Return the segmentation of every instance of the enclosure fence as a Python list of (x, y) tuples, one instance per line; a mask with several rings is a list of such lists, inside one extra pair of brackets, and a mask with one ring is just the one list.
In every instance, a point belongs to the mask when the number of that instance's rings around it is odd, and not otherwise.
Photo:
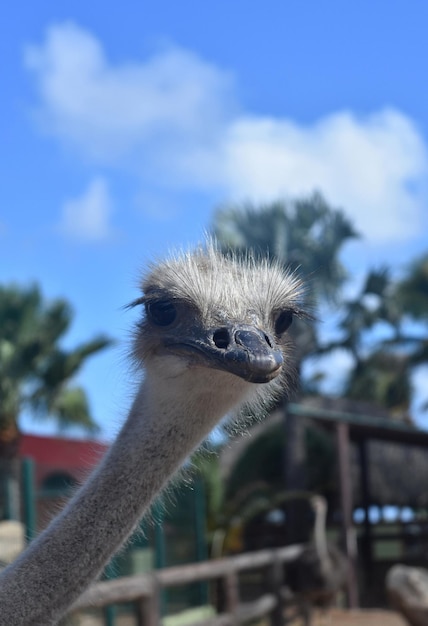
[[(303, 545), (294, 545), (286, 547), (244, 554), (238, 556), (167, 568), (140, 575), (95, 583), (79, 599), (73, 606), (72, 615), (85, 609), (102, 608), (115, 604), (132, 603), (137, 626), (160, 626), (162, 617), (161, 598), (163, 590), (192, 583), (217, 581), (222, 601), (219, 614), (198, 623), (207, 626), (230, 626), (247, 622), (269, 616), (272, 626), (281, 626), (284, 622), (284, 612), (286, 593), (283, 585), (284, 565), (296, 559), (302, 553)], [(258, 598), (243, 602), (240, 595), (240, 575), (249, 571), (262, 573), (263, 579), (263, 593)]]

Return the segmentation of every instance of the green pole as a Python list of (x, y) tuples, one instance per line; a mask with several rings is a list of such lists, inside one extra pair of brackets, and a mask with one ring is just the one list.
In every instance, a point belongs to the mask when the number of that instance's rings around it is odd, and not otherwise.
[(163, 526), (164, 518), (164, 514), (162, 504), (158, 501), (156, 501), (154, 507), (154, 512), (155, 526), (154, 530), (155, 548), (155, 568), (157, 569), (164, 568), (166, 563), (166, 557), (165, 542)]
[[(155, 531), (154, 533), (155, 547), (155, 568), (158, 569), (164, 568), (166, 564), (166, 551), (164, 531), (163, 525), (164, 517), (162, 504), (157, 500), (154, 506)], [(166, 611), (167, 600), (166, 591), (161, 589), (159, 603), (160, 610), (160, 614), (164, 615)]]
[(5, 506), (5, 511), (4, 516), (6, 520), (12, 520), (16, 519), (13, 504), (13, 486), (10, 477), (7, 475), (4, 479)]
[(113, 605), (109, 605), (104, 608), (104, 620), (105, 626), (115, 626), (116, 620), (115, 622), (116, 614), (116, 607)]
[[(198, 562), (206, 560), (208, 556), (207, 552), (206, 535), (206, 514), (205, 491), (204, 484), (202, 478), (199, 476), (195, 478), (194, 485), (194, 519), (195, 529), (196, 551), (196, 558)], [(204, 605), (208, 603), (208, 586), (207, 582), (201, 581), (198, 586), (199, 587), (198, 592), (200, 604)]]
[(27, 458), (22, 459), (22, 482), (23, 490), (24, 512), (24, 519), (26, 540), (29, 544), (36, 535), (37, 528), (36, 509), (34, 479), (34, 463), (33, 459)]

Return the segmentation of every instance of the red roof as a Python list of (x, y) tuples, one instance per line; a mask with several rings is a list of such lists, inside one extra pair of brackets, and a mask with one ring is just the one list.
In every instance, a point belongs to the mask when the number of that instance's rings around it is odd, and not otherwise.
[(23, 434), (21, 440), (19, 456), (34, 459), (36, 469), (37, 483), (48, 474), (58, 472), (66, 472), (78, 480), (87, 475), (88, 471), (96, 465), (107, 450), (109, 446), (96, 440), (81, 440)]

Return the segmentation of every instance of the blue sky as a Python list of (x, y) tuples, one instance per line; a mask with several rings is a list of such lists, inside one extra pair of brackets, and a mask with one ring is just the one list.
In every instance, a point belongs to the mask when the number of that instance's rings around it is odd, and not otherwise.
[[(263, 201), (321, 190), (332, 205), (344, 208), (365, 238), (344, 250), (344, 262), (357, 277), (367, 265), (389, 263), (398, 273), (412, 257), (428, 249), (428, 165), (427, 38), (428, 4), (418, 1), (285, 2), (281, 0), (197, 2), (164, 0), (143, 3), (126, 0), (116, 4), (42, 1), (27, 4), (19, 0), (4, 9), (0, 41), (1, 112), (0, 117), (0, 282), (40, 282), (47, 297), (64, 296), (72, 302), (77, 316), (67, 340), (70, 345), (104, 331), (118, 339), (117, 348), (92, 360), (80, 377), (88, 390), (95, 417), (110, 437), (125, 414), (130, 390), (125, 352), (133, 314), (120, 308), (135, 297), (138, 277), (147, 260), (201, 240), (215, 207), (224, 202), (249, 199)], [(339, 360), (329, 364), (339, 369), (346, 364)], [(427, 379), (426, 371), (419, 373), (420, 382)]]

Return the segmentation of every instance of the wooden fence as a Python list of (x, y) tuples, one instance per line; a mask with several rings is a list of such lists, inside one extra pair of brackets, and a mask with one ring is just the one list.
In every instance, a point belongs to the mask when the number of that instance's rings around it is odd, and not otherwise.
[[(160, 598), (162, 589), (203, 581), (220, 581), (225, 608), (216, 616), (203, 621), (204, 626), (232, 626), (269, 615), (273, 626), (283, 625), (284, 596), (283, 583), (284, 564), (294, 560), (302, 553), (303, 545), (295, 545), (282, 548), (266, 550), (230, 557), (181, 566), (177, 566), (154, 571), (150, 573), (95, 583), (79, 599), (73, 606), (73, 613), (86, 609), (107, 607), (108, 605), (132, 602), (136, 606), (137, 626), (161, 626)], [(252, 570), (264, 571), (263, 581), (266, 592), (250, 602), (242, 602), (240, 597), (239, 574)]]

